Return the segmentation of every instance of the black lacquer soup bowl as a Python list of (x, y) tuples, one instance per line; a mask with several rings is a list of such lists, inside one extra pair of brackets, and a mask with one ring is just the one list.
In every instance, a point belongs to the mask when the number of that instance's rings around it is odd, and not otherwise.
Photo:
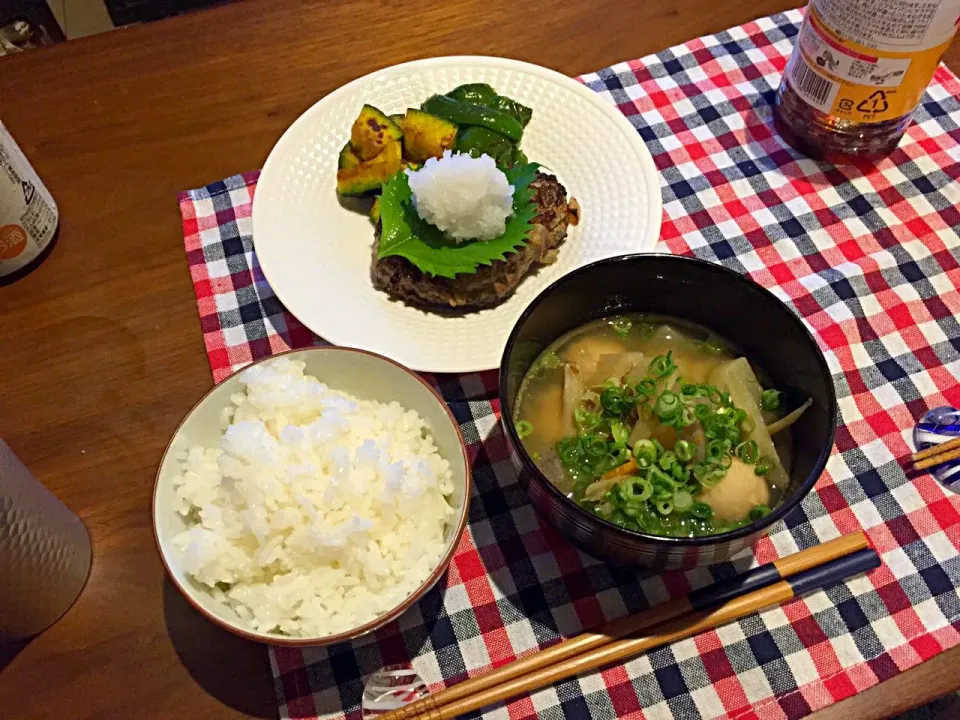
[[(833, 446), (837, 408), (833, 381), (823, 354), (802, 321), (774, 294), (736, 272), (705, 261), (669, 255), (646, 254), (617, 257), (587, 265), (563, 277), (541, 293), (520, 317), (506, 344), (500, 370), (499, 385), (503, 422), (513, 463), (534, 506), (545, 519), (585, 553), (616, 564), (646, 566), (661, 569), (697, 567), (719, 562), (752, 544), (801, 503), (823, 471)], [(625, 529), (592, 514), (567, 497), (542, 474), (521, 443), (512, 419), (521, 381), (539, 354), (562, 335), (592, 320), (624, 313), (643, 313), (671, 316), (702, 325), (730, 341), (771, 376), (774, 386), (813, 399), (813, 404), (792, 428), (794, 448), (789, 485), (780, 504), (772, 512), (752, 524), (722, 534), (689, 538), (663, 537)]]

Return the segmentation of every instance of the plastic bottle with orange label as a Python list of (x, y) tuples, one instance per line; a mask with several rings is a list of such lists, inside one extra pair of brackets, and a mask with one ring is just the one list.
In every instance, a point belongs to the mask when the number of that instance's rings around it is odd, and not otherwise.
[(0, 122), (0, 285), (6, 284), (23, 276), (42, 262), (52, 248), (59, 226), (59, 212), (54, 200), (4, 125)]
[(778, 131), (793, 147), (812, 157), (838, 162), (860, 159), (877, 160), (894, 150), (905, 132), (925, 90), (956, 33), (960, 9), (960, 0), (811, 0), (776, 98), (773, 117)]

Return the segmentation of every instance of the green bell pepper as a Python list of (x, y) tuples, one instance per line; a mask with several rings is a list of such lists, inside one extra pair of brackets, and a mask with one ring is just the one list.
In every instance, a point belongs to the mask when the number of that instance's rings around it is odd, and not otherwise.
[(448, 96), (461, 102), (488, 107), (493, 107), (498, 97), (497, 93), (490, 85), (483, 83), (473, 83), (459, 86), (449, 93)]
[(517, 119), (523, 127), (527, 126), (532, 116), (532, 109), (510, 98), (499, 95), (490, 85), (482, 83), (460, 85), (448, 94), (449, 96), (459, 101), (501, 111)]
[(426, 112), (448, 120), (458, 125), (479, 126), (485, 127), (507, 137), (514, 142), (519, 142), (523, 134), (523, 127), (517, 119), (501, 111), (472, 104), (464, 103), (444, 95), (434, 95), (422, 104), (421, 109)]
[(474, 157), (479, 157), (484, 154), (491, 156), (499, 166), (511, 166), (515, 161), (516, 145), (504, 136), (485, 127), (477, 126), (468, 126), (457, 135), (454, 149), (459, 152), (467, 153)]

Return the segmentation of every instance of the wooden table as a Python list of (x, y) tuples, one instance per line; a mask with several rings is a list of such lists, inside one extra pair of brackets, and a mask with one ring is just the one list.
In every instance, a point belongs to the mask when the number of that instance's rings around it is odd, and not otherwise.
[[(164, 446), (179, 420), (211, 384), (182, 239), (175, 193), (260, 166), (277, 137), (306, 107), (348, 80), (393, 63), (442, 54), (496, 54), (539, 63), (575, 76), (790, 7), (796, 0), (688, 0), (569, 3), (529, 0), (519, 9), (509, 0), (450, 0), (414, 16), (411, 3), (352, 0), (251, 0), (0, 60), (0, 112), (60, 205), (63, 219), (58, 247), (35, 273), (0, 291), (0, 435), (48, 487), (85, 520), (93, 536), (95, 561), (82, 598), (58, 624), (23, 648), (0, 648), (0, 716), (6, 718), (190, 718), (277, 717), (276, 703), (265, 649), (220, 632), (192, 611), (165, 580), (150, 531), (150, 501), (155, 471)], [(960, 687), (959, 648), (816, 716), (820, 718), (877, 717), (918, 704)], [(948, 64), (960, 70), (960, 43), (949, 53)]]

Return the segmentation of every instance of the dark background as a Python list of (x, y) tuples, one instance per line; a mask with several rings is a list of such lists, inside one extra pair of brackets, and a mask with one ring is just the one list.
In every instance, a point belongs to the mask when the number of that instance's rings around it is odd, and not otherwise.
[[(225, 2), (230, 0), (103, 0), (113, 21), (117, 26), (160, 19), (184, 12)], [(56, 41), (64, 40), (62, 31), (44, 0), (0, 0), (0, 27), (15, 19), (24, 19), (44, 27)]]
[(222, 3), (229, 0), (105, 0), (108, 11), (117, 26), (133, 23), (154, 20), (178, 14), (182, 12)]

